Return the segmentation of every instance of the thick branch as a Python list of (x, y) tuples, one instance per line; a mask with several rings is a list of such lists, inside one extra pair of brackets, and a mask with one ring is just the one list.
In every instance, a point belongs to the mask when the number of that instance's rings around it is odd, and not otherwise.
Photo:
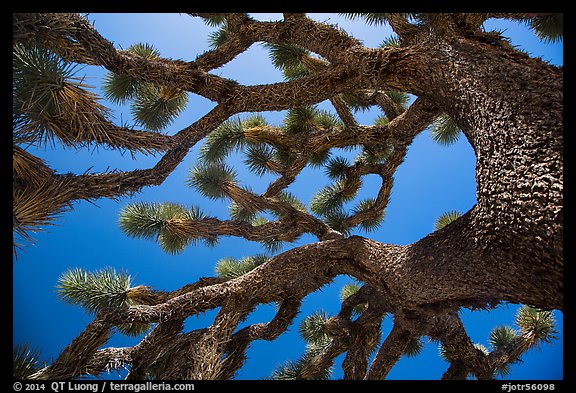
[(412, 333), (404, 328), (401, 323), (395, 320), (393, 328), (380, 347), (364, 379), (373, 380), (380, 380), (385, 379), (388, 374), (393, 367), (399, 360), (410, 341), (413, 337)]

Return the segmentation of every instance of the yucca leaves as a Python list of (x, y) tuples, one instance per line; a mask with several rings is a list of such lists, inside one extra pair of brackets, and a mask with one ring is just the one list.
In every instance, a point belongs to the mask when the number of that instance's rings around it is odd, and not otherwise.
[[(384, 208), (372, 213), (372, 217), (364, 220), (360, 222), (359, 226), (366, 232), (371, 232), (377, 230), (381, 225), (385, 217), (385, 212)], [(367, 199), (360, 201), (357, 206), (353, 210), (353, 214), (358, 214), (366, 212), (372, 209), (376, 206), (376, 200), (373, 198), (367, 198)]]
[(120, 307), (128, 305), (128, 300), (127, 293), (131, 286), (132, 277), (124, 272), (117, 273), (113, 268), (105, 268), (99, 271), (92, 273), (80, 268), (72, 268), (63, 273), (58, 280), (57, 289), (57, 293), (60, 299), (71, 304), (79, 305), (87, 311), (91, 313), (95, 313), (101, 309), (109, 307)]
[(220, 259), (217, 263), (215, 270), (217, 277), (228, 280), (239, 277), (245, 274), (267, 261), (268, 257), (264, 255), (256, 255), (254, 256), (246, 257), (239, 260), (231, 257)]
[[(506, 326), (501, 325), (496, 327), (490, 332), (488, 340), (489, 344), (493, 350), (504, 350), (508, 348), (512, 345), (517, 337), (517, 333), (512, 327)], [(510, 375), (511, 371), (511, 367), (512, 363), (508, 362), (497, 366), (496, 373), (502, 377)]]
[(266, 144), (253, 144), (247, 148), (246, 155), (244, 162), (248, 167), (251, 172), (259, 176), (262, 176), (267, 173), (272, 172), (276, 172), (284, 168), (280, 164), (274, 161), (275, 151), (272, 147)]
[(356, 195), (361, 185), (361, 181), (359, 178), (349, 179), (338, 179), (336, 182), (321, 189), (312, 198), (310, 205), (310, 209), (315, 213), (319, 215), (325, 215), (334, 212), (341, 208), (343, 203), (352, 200)]
[(461, 134), (461, 131), (457, 124), (453, 121), (451, 117), (445, 114), (443, 114), (435, 119), (430, 130), (430, 135), (434, 141), (441, 145), (448, 146), (454, 144), (459, 138)]
[(299, 200), (297, 196), (287, 191), (280, 191), (277, 196), (279, 200), (288, 204), (298, 211), (306, 213), (308, 212), (306, 205)]
[(381, 25), (387, 23), (386, 13), (340, 13), (340, 15), (349, 19), (364, 19), (368, 25)]
[(119, 224), (120, 228), (126, 235), (136, 238), (143, 238), (157, 241), (164, 251), (173, 254), (181, 253), (189, 244), (201, 239), (211, 244), (215, 239), (208, 237), (197, 237), (185, 230), (185, 225), (188, 220), (199, 220), (204, 217), (203, 213), (196, 207), (188, 208), (180, 204), (170, 203), (154, 203), (138, 202), (125, 206), (120, 213)]
[(400, 47), (400, 41), (398, 36), (397, 35), (393, 35), (389, 37), (388, 37), (380, 44), (380, 48), (393, 47)]
[[(515, 324), (519, 327), (519, 331), (509, 326), (500, 325), (491, 330), (488, 339), (488, 343), (493, 351), (504, 351), (520, 349), (520, 354), (524, 351), (537, 348), (543, 343), (549, 343), (556, 338), (558, 332), (555, 327), (555, 320), (551, 311), (542, 310), (526, 305), (522, 305), (517, 312), (515, 320)], [(511, 374), (511, 367), (514, 363), (522, 361), (518, 358), (501, 364), (497, 364), (494, 373), (503, 377)], [(439, 354), (445, 361), (450, 362), (457, 358), (458, 354), (449, 352), (439, 343)], [(489, 348), (483, 345), (478, 343), (473, 345), (487, 356), (490, 354)]]
[(555, 13), (553, 14), (539, 16), (528, 19), (528, 24), (538, 38), (546, 43), (553, 43), (560, 42), (563, 38), (563, 13)]
[(332, 367), (317, 370), (313, 374), (307, 369), (312, 359), (323, 351), (330, 344), (332, 340), (325, 329), (325, 325), (329, 318), (329, 315), (323, 311), (316, 311), (304, 319), (300, 325), (299, 330), (299, 334), (307, 343), (306, 351), (295, 361), (288, 361), (276, 368), (271, 375), (271, 379), (280, 380), (297, 380), (301, 379), (312, 380), (326, 380), (330, 378), (332, 371)]
[(208, 34), (208, 40), (209, 46), (213, 49), (218, 48), (226, 42), (230, 36), (230, 32), (229, 32), (227, 23), (224, 18), (224, 22), (220, 24), (219, 28), (215, 31)]
[(557, 338), (556, 335), (558, 332), (555, 327), (555, 319), (551, 311), (547, 311), (524, 305), (518, 309), (515, 322), (520, 329), (521, 334), (529, 341), (530, 348), (537, 348), (543, 343), (549, 343)]
[(288, 361), (276, 368), (272, 373), (270, 379), (277, 380), (329, 380), (332, 372), (332, 367), (325, 369), (314, 375), (305, 375), (304, 371), (312, 356), (306, 352), (296, 361)]
[(422, 351), (424, 347), (424, 343), (422, 337), (418, 337), (411, 339), (408, 343), (403, 352), (403, 356), (404, 355), (410, 358), (418, 356)]
[[(103, 88), (104, 96), (109, 100), (115, 103), (123, 103), (128, 100), (135, 98), (140, 92), (141, 87), (147, 84), (131, 77), (110, 72), (108, 72), (104, 79)], [(150, 59), (157, 58), (161, 55), (153, 46), (146, 43), (138, 43), (129, 47), (126, 51)]]
[(253, 141), (246, 137), (246, 132), (252, 128), (266, 126), (267, 124), (264, 118), (260, 115), (254, 115), (242, 120), (238, 117), (234, 119), (230, 119), (224, 122), (206, 137), (206, 141), (200, 149), (200, 159), (206, 163), (223, 163), (228, 155), (247, 146), (247, 157), (245, 161), (252, 171), (256, 173), (263, 174), (268, 170), (266, 162), (272, 158), (271, 156), (273, 148), (267, 145)]
[(325, 165), (325, 172), (328, 177), (333, 180), (337, 180), (343, 178), (345, 175), (346, 169), (348, 169), (351, 165), (350, 161), (347, 158), (338, 156), (339, 157), (330, 157), (327, 161)]
[(229, 206), (229, 211), (230, 217), (234, 220), (238, 220), (247, 222), (252, 223), (256, 217), (258, 210), (252, 209), (249, 207), (241, 206), (233, 200)]
[[(124, 272), (118, 272), (114, 269), (107, 267), (92, 273), (80, 268), (69, 269), (60, 276), (56, 287), (59, 298), (68, 303), (80, 306), (88, 312), (96, 314), (99, 310), (109, 307), (123, 307), (148, 303), (151, 295), (146, 286), (131, 287), (132, 277)], [(135, 336), (143, 333), (149, 328), (149, 324), (134, 322), (117, 326), (122, 333)]]
[(434, 224), (434, 230), (438, 230), (443, 228), (460, 217), (462, 214), (461, 212), (454, 210), (452, 210), (444, 213), (438, 217)]
[[(116, 103), (123, 103), (132, 99), (130, 108), (136, 122), (149, 130), (158, 131), (167, 127), (186, 107), (188, 100), (187, 92), (171, 87), (163, 86), (152, 83), (140, 81), (125, 75), (121, 75), (110, 72), (105, 76), (103, 87), (105, 97)], [(149, 59), (160, 58), (160, 53), (152, 45), (145, 43), (139, 43), (128, 47), (127, 52)]]
[(312, 107), (300, 107), (298, 108), (290, 109), (287, 114), (284, 120), (284, 129), (285, 133), (290, 134), (306, 133), (311, 131), (315, 129), (317, 125), (317, 112), (316, 108)]
[(213, 131), (206, 137), (206, 141), (200, 150), (200, 159), (208, 163), (223, 162), (227, 155), (240, 148), (245, 144), (244, 131), (244, 127), (242, 122), (239, 118), (227, 120)]
[(301, 47), (293, 44), (279, 43), (281, 44), (270, 44), (268, 43), (263, 45), (269, 50), (269, 56), (274, 66), (282, 70), (292, 70), (297, 69), (302, 66), (301, 58), (309, 53), (308, 51)]
[(356, 156), (353, 163), (355, 164), (358, 163), (377, 164), (382, 163), (389, 157), (393, 150), (393, 146), (389, 143), (384, 149), (376, 152), (365, 148)]
[(329, 226), (333, 229), (341, 233), (346, 236), (350, 234), (352, 228), (346, 227), (344, 225), (344, 221), (349, 217), (348, 213), (341, 208), (328, 212), (323, 215), (323, 221)]
[(510, 345), (516, 337), (517, 335), (516, 331), (512, 327), (502, 325), (496, 327), (490, 332), (488, 341), (491, 347), (495, 350), (503, 349)]
[(342, 302), (346, 300), (348, 298), (356, 293), (360, 290), (360, 285), (359, 285), (355, 283), (348, 283), (341, 288), (340, 295), (340, 299)]
[(39, 370), (44, 366), (40, 361), (41, 353), (39, 350), (30, 347), (28, 343), (24, 344), (17, 344), (13, 349), (13, 379), (29, 379), (30, 376)]
[(299, 333), (301, 337), (308, 343), (319, 342), (326, 340), (329, 336), (325, 326), (327, 321), (331, 317), (324, 311), (320, 310), (314, 312), (305, 318), (300, 325), (299, 329)]
[[(344, 302), (348, 298), (356, 293), (360, 290), (360, 285), (356, 283), (348, 283), (342, 287), (339, 294), (341, 302)], [(352, 315), (356, 315), (357, 316), (363, 313), (366, 309), (368, 305), (367, 303), (362, 303), (355, 306), (352, 311)]]
[(160, 86), (152, 84), (145, 84), (139, 88), (138, 93), (131, 106), (132, 113), (137, 123), (153, 131), (158, 131), (163, 129), (173, 122), (176, 117), (183, 111), (187, 104), (188, 100), (188, 96), (186, 92), (170, 87)]
[(221, 163), (209, 163), (205, 164), (200, 164), (194, 167), (190, 172), (186, 183), (197, 190), (203, 195), (211, 199), (218, 199), (226, 197), (225, 185), (228, 183), (235, 182), (236, 178), (236, 172), (230, 167)]
[(32, 46), (28, 47), (18, 44), (13, 46), (13, 136), (15, 141), (46, 144), (57, 139), (67, 146), (77, 146), (88, 141), (105, 141), (109, 140), (104, 124), (109, 111), (97, 102), (99, 98), (89, 90), (81, 80), (74, 76), (75, 66), (63, 60), (55, 53), (41, 46)]

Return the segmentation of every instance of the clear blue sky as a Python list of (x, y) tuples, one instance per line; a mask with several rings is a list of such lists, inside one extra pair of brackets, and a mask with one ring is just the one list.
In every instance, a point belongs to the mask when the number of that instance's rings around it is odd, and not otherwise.
[[(234, 238), (222, 238), (217, 248), (191, 247), (177, 256), (165, 254), (155, 242), (127, 237), (118, 229), (119, 210), (131, 201), (174, 202), (199, 205), (206, 214), (225, 218), (228, 204), (207, 200), (185, 185), (185, 180), (197, 157), (199, 145), (193, 148), (184, 161), (160, 187), (147, 187), (132, 198), (75, 203), (74, 210), (63, 214), (47, 231), (36, 236), (36, 244), (21, 251), (13, 267), (13, 343), (28, 342), (42, 351), (44, 360), (54, 359), (85, 327), (93, 318), (81, 309), (57, 300), (55, 285), (59, 276), (70, 267), (82, 267), (93, 271), (110, 265), (133, 275), (135, 284), (144, 284), (163, 290), (174, 290), (203, 276), (213, 276), (216, 260), (227, 256), (240, 258), (262, 252), (260, 245)], [(406, 160), (398, 169), (384, 224), (378, 231), (367, 236), (382, 242), (405, 245), (416, 241), (432, 231), (435, 219), (446, 210), (468, 211), (475, 203), (474, 154), (464, 137), (448, 148), (435, 144), (426, 131), (419, 135), (410, 147)], [(153, 44), (164, 57), (191, 60), (208, 49), (207, 34), (213, 30), (197, 18), (176, 14), (90, 14), (89, 18), (102, 35), (124, 50), (139, 41)], [(281, 362), (298, 359), (306, 345), (298, 337), (297, 328), (301, 320), (313, 311), (321, 309), (331, 314), (339, 312), (339, 290), (352, 279), (341, 276), (321, 291), (308, 296), (294, 325), (274, 342), (254, 341), (248, 352), (248, 362), (238, 374), (238, 379), (258, 379), (268, 376)], [(59, 172), (83, 173), (91, 167), (94, 172), (112, 169), (128, 170), (152, 167), (160, 157), (124, 154), (100, 148), (96, 151), (56, 148), (29, 150), (44, 158)], [(560, 332), (558, 340), (551, 345), (543, 345), (540, 351), (527, 353), (522, 364), (513, 366), (510, 379), (561, 379), (563, 375), (562, 313), (554, 311)], [(281, 81), (283, 75), (270, 64), (267, 52), (259, 45), (254, 45), (245, 53), (213, 73), (246, 84), (259, 84)], [(388, 379), (438, 379), (448, 366), (440, 357), (436, 344), (428, 343), (421, 355), (415, 358), (402, 358), (389, 375)], [(486, 29), (499, 28), (519, 47), (556, 65), (563, 65), (562, 44), (543, 44), (524, 26), (512, 23), (488, 21)], [(518, 305), (503, 305), (489, 312), (462, 311), (462, 317), (472, 341), (486, 345), (489, 332), (493, 327), (503, 324), (512, 325)], [(313, 19), (337, 24), (372, 48), (378, 46), (391, 32), (387, 26), (369, 26), (341, 18), (334, 14), (310, 14)], [(201, 97), (190, 95), (188, 108), (166, 131), (171, 134), (192, 123), (211, 109), (215, 104)], [(290, 189), (305, 202), (328, 181), (319, 171), (305, 170)], [(78, 70), (99, 94), (104, 70), (89, 66)], [(229, 163), (235, 165), (244, 184), (249, 184), (257, 191), (265, 186), (243, 168), (239, 157), (231, 157)], [(269, 321), (274, 315), (273, 306), (261, 306), (244, 324)], [(185, 322), (188, 330), (209, 325), (215, 313), (209, 312), (200, 317), (191, 317)], [(108, 345), (115, 346), (135, 345), (139, 340), (114, 334)], [(376, 195), (378, 183), (369, 177), (359, 198)], [(131, 122), (129, 113), (123, 107), (115, 107), (116, 122)], [(380, 113), (367, 112), (358, 114), (359, 123), (370, 124)], [(280, 125), (283, 113), (264, 113), (270, 123)], [(279, 19), (281, 14), (253, 14), (259, 20)], [(341, 356), (337, 360), (334, 378), (341, 378)], [(391, 320), (383, 322), (383, 337), (391, 330)], [(297, 245), (314, 239), (304, 236)]]

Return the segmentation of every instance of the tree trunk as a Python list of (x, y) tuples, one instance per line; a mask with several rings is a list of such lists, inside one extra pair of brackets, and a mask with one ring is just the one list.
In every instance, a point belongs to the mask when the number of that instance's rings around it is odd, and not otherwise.
[(415, 94), (427, 98), (455, 119), (474, 148), (476, 159), (477, 205), (463, 218), (458, 233), (450, 233), (451, 239), (442, 238), (443, 246), (432, 240), (436, 235), (416, 243), (412, 248), (420, 253), (417, 257), (445, 261), (448, 254), (453, 261), (455, 270), (447, 269), (439, 262), (435, 275), (448, 274), (454, 286), (463, 272), (474, 272), (463, 276), (480, 281), (485, 278), (485, 284), (501, 291), (504, 299), (548, 309), (553, 308), (562, 309), (563, 231), (563, 116), (562, 71), (537, 59), (532, 59), (501, 42), (487, 43), (453, 34), (428, 42), (427, 60), (412, 77)]

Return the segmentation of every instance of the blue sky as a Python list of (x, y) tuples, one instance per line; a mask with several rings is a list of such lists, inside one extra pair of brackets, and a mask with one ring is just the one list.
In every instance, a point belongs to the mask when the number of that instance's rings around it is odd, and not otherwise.
[[(192, 247), (175, 256), (164, 253), (158, 245), (148, 240), (127, 238), (118, 228), (118, 213), (123, 206), (133, 201), (174, 202), (200, 206), (206, 214), (225, 218), (227, 213), (227, 203), (207, 200), (185, 185), (188, 172), (196, 161), (199, 145), (192, 149), (182, 164), (158, 187), (146, 187), (134, 197), (122, 197), (118, 201), (104, 200), (75, 203), (74, 210), (64, 214), (42, 233), (35, 236), (36, 245), (26, 247), (13, 265), (13, 343), (28, 342), (42, 351), (44, 360), (52, 359), (82, 331), (93, 318), (81, 309), (57, 300), (55, 285), (59, 276), (70, 267), (82, 267), (93, 271), (110, 265), (133, 275), (135, 285), (144, 284), (163, 290), (174, 290), (203, 276), (213, 276), (216, 261), (224, 257), (242, 257), (263, 252), (259, 245), (235, 238), (222, 238), (217, 248)], [(410, 147), (406, 160), (398, 169), (384, 223), (378, 231), (366, 236), (382, 242), (405, 245), (416, 241), (432, 231), (435, 219), (447, 210), (468, 211), (475, 203), (474, 154), (464, 137), (450, 147), (438, 146), (424, 130)], [(124, 49), (138, 42), (152, 43), (164, 57), (191, 60), (208, 49), (207, 34), (212, 30), (199, 19), (177, 14), (90, 14), (89, 18), (102, 35)], [(339, 311), (339, 290), (352, 279), (341, 275), (330, 285), (306, 298), (298, 318), (289, 330), (272, 343), (259, 341), (253, 343), (248, 352), (248, 362), (238, 374), (238, 379), (258, 379), (268, 376), (275, 367), (288, 360), (294, 360), (304, 351), (305, 343), (297, 336), (299, 322), (312, 312), (321, 309), (333, 315)], [(129, 170), (152, 167), (160, 157), (124, 154), (104, 149), (65, 149), (57, 146), (29, 150), (46, 159), (52, 167), (60, 172), (82, 173), (90, 168), (95, 172), (111, 169)], [(248, 51), (213, 73), (247, 85), (282, 81), (282, 74), (270, 64), (266, 50), (255, 44)], [(562, 379), (562, 313), (554, 311), (560, 332), (558, 341), (524, 355), (522, 365), (513, 366), (510, 379)], [(421, 355), (415, 358), (402, 358), (389, 375), (388, 379), (438, 379), (448, 366), (440, 357), (436, 344), (428, 343)], [(562, 44), (543, 44), (526, 27), (513, 23), (488, 21), (486, 29), (499, 28), (519, 47), (556, 65), (563, 65)], [(512, 324), (518, 305), (503, 305), (489, 312), (461, 311), (462, 318), (472, 341), (486, 345), (489, 331), (497, 325)], [(313, 19), (338, 25), (371, 47), (377, 47), (391, 32), (387, 26), (370, 26), (341, 18), (335, 14), (310, 14)], [(171, 134), (190, 124), (209, 111), (215, 105), (204, 98), (189, 94), (189, 106), (166, 131)], [(319, 170), (306, 169), (289, 189), (306, 202), (328, 181)], [(232, 156), (228, 162), (235, 166), (243, 182), (257, 191), (266, 186), (242, 166), (240, 157)], [(78, 76), (86, 75), (86, 83), (94, 86), (97, 93), (105, 71), (91, 66), (78, 68)], [(274, 316), (274, 307), (266, 305), (260, 307), (245, 323), (266, 322)], [(209, 312), (199, 317), (191, 317), (186, 322), (187, 330), (208, 326), (216, 312)], [(378, 183), (368, 176), (358, 199), (376, 195)], [(115, 335), (108, 344), (114, 346), (135, 345), (138, 339)], [(132, 122), (125, 107), (110, 106), (115, 109), (115, 121)], [(360, 123), (371, 124), (380, 113), (364, 112), (357, 116)], [(263, 113), (270, 123), (281, 125), (283, 112)], [(253, 14), (258, 20), (280, 19), (279, 14)], [(392, 327), (389, 317), (383, 324), (383, 338)], [(342, 378), (339, 356), (333, 378)], [(315, 240), (305, 235), (296, 245)], [(330, 109), (329, 105), (321, 103), (320, 108)]]

